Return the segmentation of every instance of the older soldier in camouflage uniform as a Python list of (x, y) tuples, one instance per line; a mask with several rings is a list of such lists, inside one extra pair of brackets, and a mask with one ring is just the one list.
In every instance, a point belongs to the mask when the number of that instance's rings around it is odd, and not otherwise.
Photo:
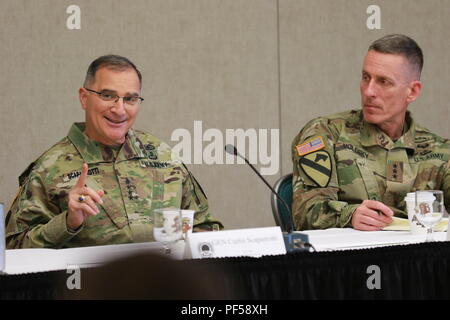
[(110, 55), (98, 58), (89, 67), (83, 89), (79, 89), (80, 102), (86, 113), (86, 123), (74, 123), (67, 136), (47, 151), (19, 177), (20, 191), (7, 215), (6, 239), (8, 248), (46, 247), (59, 248), (152, 241), (152, 209), (170, 207), (195, 210), (195, 230), (212, 230), (223, 226), (209, 215), (206, 197), (196, 180), (182, 163), (173, 156), (169, 146), (151, 135), (131, 128), (136, 118), (140, 106), (141, 74), (132, 62), (123, 57)]
[(293, 218), (297, 229), (322, 229), (334, 227), (351, 227), (361, 230), (380, 230), (392, 222), (392, 215), (407, 218), (406, 208), (404, 200), (406, 193), (418, 190), (440, 189), (444, 191), (447, 210), (450, 204), (450, 141), (442, 138), (416, 123), (407, 109), (408, 105), (418, 98), (422, 85), (419, 80), (423, 62), (422, 52), (415, 41), (403, 35), (388, 35), (376, 41), (370, 46), (364, 61), (360, 86), (362, 110), (354, 110), (312, 120), (301, 131), (295, 139), (292, 146), (294, 168), (293, 177)]

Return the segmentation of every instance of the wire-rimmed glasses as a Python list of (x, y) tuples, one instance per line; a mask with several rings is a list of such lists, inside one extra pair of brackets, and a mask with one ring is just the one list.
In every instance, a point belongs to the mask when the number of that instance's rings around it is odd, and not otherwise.
[(134, 106), (140, 104), (140, 103), (145, 100), (141, 97), (137, 96), (130, 95), (132, 96), (124, 96), (122, 97), (110, 92), (100, 92), (84, 87), (84, 89), (90, 92), (97, 94), (101, 100), (102, 99), (104, 101), (117, 103), (121, 97), (123, 100), (124, 104), (130, 105)]

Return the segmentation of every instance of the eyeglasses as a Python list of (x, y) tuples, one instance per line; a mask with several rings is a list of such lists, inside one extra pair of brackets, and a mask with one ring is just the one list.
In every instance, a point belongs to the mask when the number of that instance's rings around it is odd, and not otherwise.
[(102, 92), (98, 92), (84, 87), (84, 89), (88, 91), (96, 94), (104, 101), (112, 102), (113, 101), (116, 103), (121, 98), (123, 99), (124, 104), (131, 105), (136, 105), (140, 104), (140, 103), (145, 100), (141, 97), (135, 96), (125, 96), (121, 97), (119, 96), (115, 94)]

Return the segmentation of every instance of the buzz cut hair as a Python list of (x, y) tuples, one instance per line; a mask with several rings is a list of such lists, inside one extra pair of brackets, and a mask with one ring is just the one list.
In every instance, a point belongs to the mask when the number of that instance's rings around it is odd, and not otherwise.
[(368, 51), (372, 50), (381, 53), (401, 55), (405, 57), (414, 71), (417, 72), (419, 80), (421, 74), (424, 62), (423, 54), (421, 49), (415, 41), (409, 37), (405, 35), (399, 34), (389, 34), (373, 42), (369, 47)]
[(95, 76), (97, 71), (101, 68), (105, 67), (110, 69), (119, 71), (123, 71), (127, 69), (131, 69), (135, 70), (138, 76), (140, 85), (142, 88), (142, 75), (133, 62), (132, 62), (127, 58), (122, 56), (110, 54), (101, 56), (96, 59), (89, 65), (85, 78), (83, 86), (87, 87), (92, 84), (95, 80)]

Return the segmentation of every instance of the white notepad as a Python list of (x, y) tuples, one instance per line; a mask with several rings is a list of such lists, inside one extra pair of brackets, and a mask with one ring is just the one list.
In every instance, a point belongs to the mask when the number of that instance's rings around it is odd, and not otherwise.
[[(388, 231), (410, 231), (410, 225), (408, 219), (396, 217), (393, 217), (393, 219), (392, 223), (384, 228), (383, 229), (383, 230)], [(433, 228), (434, 231), (439, 232), (443, 232), (447, 231), (448, 223), (448, 218), (442, 218), (441, 221), (436, 224)]]

